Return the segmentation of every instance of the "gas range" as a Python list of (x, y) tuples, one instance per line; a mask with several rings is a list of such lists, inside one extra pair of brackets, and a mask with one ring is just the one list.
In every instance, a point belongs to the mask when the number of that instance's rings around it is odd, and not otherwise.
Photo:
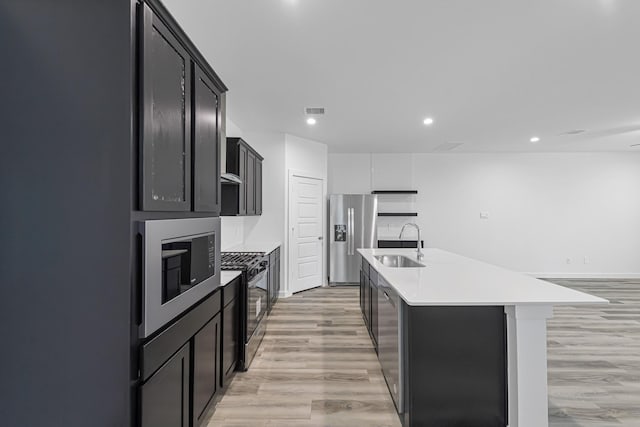
[(265, 262), (265, 254), (261, 252), (221, 252), (221, 270), (231, 270), (250, 271), (260, 266), (260, 263)]
[(244, 325), (242, 333), (244, 341), (241, 358), (240, 369), (247, 370), (257, 351), (259, 345), (265, 333), (265, 328), (262, 321), (269, 308), (269, 257), (263, 252), (221, 252), (221, 270), (237, 270), (242, 271), (243, 281), (243, 299), (242, 316), (244, 320)]

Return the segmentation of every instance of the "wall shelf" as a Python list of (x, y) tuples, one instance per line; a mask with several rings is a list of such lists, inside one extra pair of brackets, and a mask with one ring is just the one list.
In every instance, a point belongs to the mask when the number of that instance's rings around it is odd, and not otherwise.
[(419, 192), (416, 190), (374, 190), (370, 193), (373, 194), (416, 194)]
[(418, 212), (380, 212), (378, 214), (379, 217), (414, 217), (418, 216)]

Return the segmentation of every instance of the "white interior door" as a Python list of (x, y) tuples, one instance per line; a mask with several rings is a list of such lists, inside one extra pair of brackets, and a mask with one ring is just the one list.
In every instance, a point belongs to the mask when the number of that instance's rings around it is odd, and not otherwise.
[(289, 199), (290, 207), (290, 288), (293, 293), (317, 287), (322, 285), (322, 270), (323, 262), (322, 239), (323, 203), (322, 205), (323, 183), (321, 179), (302, 177), (293, 175), (291, 178)]

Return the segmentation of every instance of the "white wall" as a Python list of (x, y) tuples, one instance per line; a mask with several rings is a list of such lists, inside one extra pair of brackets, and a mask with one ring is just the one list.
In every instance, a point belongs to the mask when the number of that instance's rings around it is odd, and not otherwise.
[[(290, 259), (289, 248), (290, 227), (289, 224), (288, 205), (289, 187), (289, 176), (292, 171), (306, 176), (323, 179), (323, 224), (322, 228), (323, 238), (323, 245), (322, 249), (323, 261), (321, 277), (323, 285), (327, 283), (327, 276), (326, 217), (327, 175), (328, 154), (327, 146), (321, 143), (287, 134), (285, 137), (285, 165), (286, 175), (283, 181), (285, 190), (285, 198), (284, 202), (285, 210), (285, 222), (283, 230), (284, 235), (288, 237), (285, 241), (284, 271), (289, 272)], [(284, 291), (287, 295), (291, 295), (290, 278), (288, 273), (285, 277)]]
[[(610, 277), (640, 275), (640, 155), (636, 153), (580, 153), (496, 154), (415, 154), (406, 156), (404, 162), (398, 165), (398, 154), (390, 155), (387, 162), (384, 154), (333, 154), (329, 156), (330, 183), (331, 193), (356, 192), (367, 193), (386, 182), (391, 167), (402, 167), (405, 182), (393, 183), (418, 190), (418, 194), (397, 202), (415, 206), (419, 214), (416, 222), (421, 226), (426, 245), (441, 248), (516, 270), (541, 276)], [(409, 219), (399, 218), (383, 224), (379, 230), (391, 236), (397, 235), (398, 228)], [(354, 170), (362, 174), (367, 164), (372, 165), (369, 178), (348, 179)], [(480, 219), (480, 212), (489, 213), (489, 219)], [(406, 177), (406, 170), (411, 171), (411, 178)]]
[(284, 189), (282, 185), (285, 179), (284, 134), (259, 132), (243, 131), (231, 120), (227, 116), (226, 125), (226, 133), (228, 137), (241, 137), (259, 153), (264, 157), (263, 164), (263, 212), (261, 216), (222, 217), (222, 235), (221, 246), (223, 251), (235, 245), (247, 242), (284, 242)]
[(263, 198), (263, 210), (262, 215), (258, 216), (245, 217), (243, 236), (244, 242), (277, 241), (284, 243), (284, 226), (285, 190), (282, 185), (285, 179), (286, 172), (285, 165), (285, 145), (284, 134), (278, 133), (266, 133), (244, 132), (244, 139), (259, 153), (264, 157), (263, 166)]

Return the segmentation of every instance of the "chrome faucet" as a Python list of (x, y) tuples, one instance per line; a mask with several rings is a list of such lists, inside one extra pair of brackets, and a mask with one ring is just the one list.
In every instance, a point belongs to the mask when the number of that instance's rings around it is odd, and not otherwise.
[(406, 226), (412, 226), (416, 229), (418, 234), (417, 249), (417, 259), (420, 260), (424, 257), (424, 255), (421, 250), (421, 234), (420, 229), (418, 225), (414, 223), (408, 223), (404, 224), (399, 235), (399, 239), (401, 239)]

